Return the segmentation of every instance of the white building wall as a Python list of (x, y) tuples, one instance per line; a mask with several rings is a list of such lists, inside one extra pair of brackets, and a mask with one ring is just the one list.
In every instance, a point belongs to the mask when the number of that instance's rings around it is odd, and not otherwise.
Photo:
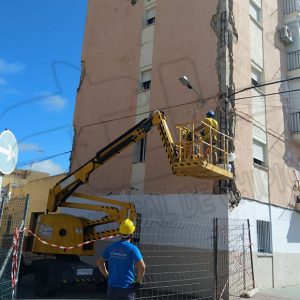
[[(147, 218), (153, 218), (153, 217), (166, 219), (170, 219), (174, 218), (183, 222), (197, 222), (203, 218), (211, 219), (212, 218), (228, 218), (228, 199), (226, 195), (196, 194), (158, 194), (156, 195), (117, 195), (101, 196), (106, 198), (119, 200), (121, 201), (134, 203), (137, 211), (143, 214)], [(101, 216), (101, 212), (74, 209), (61, 207), (60, 212), (85, 217), (89, 219), (97, 219)], [(72, 202), (96, 204), (102, 205), (96, 202), (74, 197), (70, 197), (68, 202)]]
[[(168, 228), (161, 228), (164, 220), (168, 226), (172, 225), (172, 232), (174, 232), (174, 228), (178, 228), (178, 236), (172, 237), (172, 243), (181, 243), (183, 238), (191, 235), (190, 229), (193, 228), (193, 224), (204, 229), (199, 232), (198, 239), (194, 241), (195, 245), (204, 249), (212, 249), (212, 226), (213, 218), (228, 218), (228, 199), (226, 195), (220, 195), (174, 194), (170, 195), (110, 195), (104, 198), (108, 198), (135, 203), (137, 212), (141, 214), (142, 225), (141, 226), (141, 242), (147, 243), (147, 237), (154, 232), (157, 236), (156, 241), (159, 244), (165, 244), (168, 242), (162, 238), (168, 236)], [(82, 217), (92, 220), (100, 219), (105, 214), (100, 212), (67, 208), (61, 208), (60, 212)], [(100, 254), (110, 241), (100, 241), (96, 243), (96, 256)], [(76, 202), (102, 205), (101, 203), (85, 200), (80, 198), (70, 197), (68, 202)], [(116, 228), (116, 224), (109, 224), (95, 229), (101, 231), (112, 228)], [(82, 260), (94, 265), (96, 257), (86, 257)], [(211, 234), (211, 239), (206, 236)], [(143, 229), (143, 224), (147, 225)]]
[[(250, 220), (253, 255), (256, 287), (260, 288), (285, 286), (289, 285), (300, 284), (300, 269), (293, 267), (299, 264), (300, 260), (300, 236), (299, 232), (300, 224), (300, 213), (289, 209), (273, 206), (255, 201), (243, 199), (240, 203), (238, 207), (228, 214), (231, 219), (248, 219)], [(273, 253), (269, 254), (257, 253), (257, 231), (256, 220), (271, 221)]]
[(263, 202), (268, 203), (269, 199), (268, 184), (268, 173), (263, 169), (258, 168), (260, 167), (255, 167), (253, 168), (254, 186), (254, 195), (255, 199), (258, 199)]

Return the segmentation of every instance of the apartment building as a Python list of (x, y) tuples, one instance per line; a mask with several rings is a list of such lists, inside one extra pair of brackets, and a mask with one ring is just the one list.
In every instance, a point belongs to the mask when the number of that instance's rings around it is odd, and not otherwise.
[[(71, 166), (73, 171), (92, 157), (98, 151), (156, 109), (164, 110), (172, 135), (176, 138), (176, 125), (189, 122), (200, 123), (207, 111), (214, 110), (218, 118), (221, 131), (234, 137), (229, 149), (237, 155), (232, 165), (235, 178), (229, 182), (217, 182), (173, 175), (158, 134), (155, 128), (140, 142), (129, 148), (91, 175), (89, 182), (82, 190), (97, 195), (110, 195), (135, 202), (138, 208), (158, 213), (175, 213), (186, 219), (196, 219), (200, 216), (249, 219), (251, 226), (255, 278), (258, 288), (299, 284), (300, 273), (294, 267), (300, 259), (300, 238), (298, 231), (300, 216), (297, 206), (300, 190), (299, 184), (300, 138), (300, 109), (298, 97), (300, 86), (300, 76), (299, 0), (245, 0), (241, 1), (225, 0), (163, 0), (140, 0), (134, 5), (128, 0), (102, 1), (90, 0), (88, 9), (82, 55), (82, 69), (74, 116), (75, 134)], [(193, 89), (186, 89), (177, 79), (187, 75)]]

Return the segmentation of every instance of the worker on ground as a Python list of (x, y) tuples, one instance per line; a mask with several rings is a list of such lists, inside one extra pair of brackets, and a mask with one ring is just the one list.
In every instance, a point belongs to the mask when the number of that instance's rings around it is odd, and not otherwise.
[[(203, 143), (204, 147), (203, 154), (206, 158), (208, 155), (210, 148), (211, 143), (213, 146), (217, 144), (217, 131), (219, 127), (217, 120), (215, 118), (215, 113), (212, 111), (210, 111), (206, 113), (206, 117), (203, 121), (201, 125), (194, 130), (196, 131), (200, 130), (200, 134), (202, 138), (202, 140), (206, 143)], [(217, 160), (216, 153), (214, 150), (214, 156), (215, 163)]]
[[(145, 272), (145, 265), (140, 250), (130, 242), (136, 227), (130, 219), (125, 219), (120, 225), (119, 231), (122, 239), (112, 244), (105, 249), (101, 257), (97, 259), (97, 265), (100, 271), (108, 281), (107, 298), (108, 300), (125, 299), (131, 300), (135, 299), (135, 291), (141, 287), (142, 282)], [(137, 275), (135, 280), (134, 267), (137, 266)], [(108, 271), (106, 267), (106, 261), (108, 264)]]

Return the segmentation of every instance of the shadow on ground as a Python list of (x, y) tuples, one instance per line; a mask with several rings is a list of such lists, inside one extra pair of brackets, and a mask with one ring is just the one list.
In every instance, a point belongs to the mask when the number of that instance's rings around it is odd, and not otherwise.
[[(67, 284), (62, 286), (56, 293), (52, 295), (47, 297), (47, 299), (100, 299), (105, 299), (105, 295), (97, 290), (96, 286), (93, 284), (83, 283), (78, 284)], [(25, 275), (22, 279), (18, 286), (17, 299), (40, 299), (40, 297), (36, 296), (34, 292), (33, 285), (33, 275)]]

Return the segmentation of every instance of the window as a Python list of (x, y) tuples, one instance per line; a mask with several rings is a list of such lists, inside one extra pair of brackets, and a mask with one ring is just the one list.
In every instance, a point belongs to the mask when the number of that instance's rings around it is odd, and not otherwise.
[(150, 89), (151, 87), (151, 71), (149, 70), (147, 71), (142, 72), (142, 91), (145, 91)]
[(266, 221), (257, 220), (257, 251), (260, 253), (272, 253), (271, 237), (270, 222)]
[(146, 11), (146, 16), (145, 25), (147, 26), (151, 25), (155, 23), (155, 8), (153, 8)]
[(251, 61), (256, 65), (262, 69), (263, 69), (264, 63), (263, 65), (264, 60), (263, 53), (263, 32), (261, 26), (259, 25), (255, 22), (251, 20), (250, 23), (250, 43)]
[(253, 86), (257, 86), (257, 85), (261, 84), (261, 72), (257, 71), (256, 69), (252, 68), (251, 73), (251, 82)]
[(137, 142), (136, 141), (135, 148), (133, 162), (134, 163), (140, 163), (145, 161), (146, 151), (146, 138), (145, 138), (141, 140)]
[(300, 9), (300, 1), (298, 0), (285, 0), (284, 3), (284, 11), (285, 15), (287, 15), (296, 11), (299, 11)]
[(253, 160), (254, 164), (262, 166), (266, 166), (266, 144), (264, 144), (256, 140), (253, 140)]
[(260, 23), (261, 21), (261, 9), (257, 2), (258, 1), (250, 1), (250, 16), (256, 21)]

